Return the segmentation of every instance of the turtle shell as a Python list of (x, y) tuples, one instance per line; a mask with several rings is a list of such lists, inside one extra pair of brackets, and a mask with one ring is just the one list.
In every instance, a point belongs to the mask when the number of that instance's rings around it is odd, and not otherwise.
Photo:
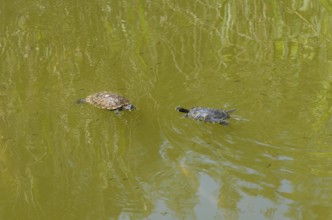
[(80, 100), (80, 102), (85, 102), (90, 104), (98, 108), (110, 110), (121, 110), (125, 109), (130, 110), (134, 108), (134, 107), (127, 98), (124, 97), (115, 93), (106, 91), (102, 91), (104, 92), (99, 92), (88, 96), (84, 99)]
[(197, 120), (214, 123), (217, 123), (226, 125), (228, 124), (226, 120), (230, 117), (228, 113), (235, 111), (235, 109), (233, 110), (228, 110), (218, 109), (203, 107), (194, 107), (188, 110), (188, 109), (178, 107), (175, 109), (181, 112), (186, 113), (186, 117), (191, 118)]

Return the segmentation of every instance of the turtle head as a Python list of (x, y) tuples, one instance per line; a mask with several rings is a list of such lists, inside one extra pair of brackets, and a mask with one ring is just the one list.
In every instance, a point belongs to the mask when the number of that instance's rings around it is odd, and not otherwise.
[(129, 110), (130, 111), (136, 109), (136, 107), (134, 105), (130, 104), (127, 105), (122, 108), (125, 110)]
[(175, 110), (176, 110), (183, 113), (189, 113), (190, 111), (190, 110), (177, 106)]

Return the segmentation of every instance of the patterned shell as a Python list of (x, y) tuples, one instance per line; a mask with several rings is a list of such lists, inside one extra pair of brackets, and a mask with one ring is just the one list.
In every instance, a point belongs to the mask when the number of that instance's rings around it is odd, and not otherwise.
[(94, 106), (102, 109), (113, 110), (119, 109), (123, 107), (123, 106), (130, 105), (130, 101), (124, 97), (120, 95), (111, 92), (103, 91), (105, 92), (100, 92), (87, 96), (84, 100), (84, 102), (88, 103)]
[(229, 118), (229, 116), (228, 112), (230, 112), (233, 110), (228, 111), (220, 109), (207, 108), (203, 107), (194, 107), (190, 109), (186, 116), (190, 118), (207, 122), (219, 123), (223, 123), (225, 120)]

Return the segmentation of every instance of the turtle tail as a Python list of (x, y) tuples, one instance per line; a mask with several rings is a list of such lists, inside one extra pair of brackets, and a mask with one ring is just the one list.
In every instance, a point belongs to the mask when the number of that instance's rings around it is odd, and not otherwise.
[(187, 113), (189, 113), (189, 110), (181, 107), (176, 107), (176, 110), (180, 112)]
[(86, 99), (82, 98), (84, 99), (78, 99), (76, 102), (77, 104), (86, 103)]
[(235, 112), (237, 109), (230, 109), (232, 110), (228, 110), (225, 112), (230, 113)]

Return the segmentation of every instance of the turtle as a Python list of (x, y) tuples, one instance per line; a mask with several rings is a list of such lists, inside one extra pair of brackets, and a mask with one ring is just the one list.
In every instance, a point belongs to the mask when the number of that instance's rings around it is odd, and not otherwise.
[(131, 110), (135, 109), (135, 106), (131, 104), (129, 100), (126, 98), (118, 94), (112, 92), (106, 91), (102, 91), (104, 92), (98, 92), (90, 95), (85, 98), (81, 99), (78, 100), (77, 103), (88, 103), (98, 108), (103, 109), (109, 110), (113, 111), (118, 112), (122, 110), (127, 110), (131, 111)]
[(189, 109), (187, 109), (180, 107), (176, 107), (176, 110), (183, 113), (186, 113), (186, 117), (206, 122), (216, 123), (224, 125), (228, 125), (226, 119), (230, 118), (229, 113), (236, 111), (236, 109), (228, 110), (219, 109), (203, 107), (193, 107)]

